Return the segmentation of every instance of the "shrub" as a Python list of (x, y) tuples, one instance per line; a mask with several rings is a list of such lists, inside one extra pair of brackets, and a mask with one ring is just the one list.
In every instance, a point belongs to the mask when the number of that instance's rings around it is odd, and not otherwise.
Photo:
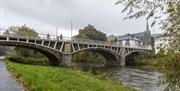
[(50, 65), (50, 63), (48, 59), (44, 57), (43, 58), (39, 58), (25, 57), (19, 56), (15, 55), (17, 56), (8, 56), (6, 57), (7, 59), (8, 60), (19, 63), (28, 64), (41, 65)]

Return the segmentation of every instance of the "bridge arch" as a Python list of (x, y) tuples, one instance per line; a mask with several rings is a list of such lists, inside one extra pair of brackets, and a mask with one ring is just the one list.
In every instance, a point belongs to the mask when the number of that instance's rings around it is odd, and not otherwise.
[(115, 66), (119, 66), (120, 62), (120, 56), (116, 53), (111, 50), (103, 48), (91, 47), (90, 48), (86, 48), (80, 49), (74, 52), (72, 52), (72, 56), (73, 55), (80, 52), (85, 51), (89, 51), (96, 52), (102, 55), (105, 59), (105, 65)]
[(60, 52), (52, 48), (51, 48), (37, 44), (33, 43), (19, 42), (21, 41), (17, 42), (19, 41), (0, 41), (0, 46), (12, 46), (26, 48), (34, 50), (39, 52), (46, 56), (49, 60), (51, 64), (52, 65), (56, 66), (60, 65), (62, 57), (63, 54)]
[(135, 61), (135, 57), (141, 54), (150, 54), (151, 52), (150, 51), (140, 50), (135, 50), (130, 52), (129, 52), (124, 56), (125, 58), (125, 65), (133, 65)]

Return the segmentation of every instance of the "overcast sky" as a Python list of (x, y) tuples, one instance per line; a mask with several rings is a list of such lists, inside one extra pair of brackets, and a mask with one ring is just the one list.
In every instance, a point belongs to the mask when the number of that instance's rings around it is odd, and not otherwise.
[[(137, 20), (134, 19), (130, 20), (126, 20), (124, 21), (123, 19), (126, 15), (121, 13), (122, 7), (119, 5), (115, 5), (116, 0), (0, 0), (0, 20), (1, 28), (6, 28), (9, 26), (20, 26), (24, 24), (25, 24), (33, 28), (39, 33), (48, 34), (46, 33), (55, 34), (56, 30), (56, 26), (58, 29), (58, 34), (62, 34), (66, 36), (70, 36), (70, 25), (71, 19), (73, 22), (73, 35), (77, 34), (79, 29), (81, 29), (87, 25), (90, 24), (94, 26), (99, 30), (106, 33), (108, 35), (112, 34), (117, 35), (123, 35), (121, 34), (140, 32), (144, 31), (146, 26), (145, 19), (142, 18)], [(159, 32), (158, 28), (154, 27), (156, 28), (151, 28), (151, 33), (155, 33)]]

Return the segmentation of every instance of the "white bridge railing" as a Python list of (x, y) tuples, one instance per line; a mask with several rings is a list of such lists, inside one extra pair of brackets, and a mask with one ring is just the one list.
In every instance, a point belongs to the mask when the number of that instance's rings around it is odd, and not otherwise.
[(37, 39), (49, 40), (60, 41), (64, 41), (69, 42), (80, 43), (84, 44), (82, 43), (91, 44), (103, 45), (114, 46), (118, 46), (130, 48), (138, 48), (152, 50), (152, 47), (149, 45), (136, 45), (138, 46), (132, 45), (119, 45), (115, 42), (103, 41), (92, 40), (86, 39), (76, 39), (69, 37), (58, 35), (60, 36), (54, 35), (42, 34), (38, 33), (38, 37), (37, 38), (31, 37), (26, 37), (22, 35), (20, 36), (15, 35), (11, 34), (6, 35), (4, 34), (6, 30), (4, 29), (0, 29), (0, 36), (13, 37), (18, 38), (22, 38)]
[(19, 35), (18, 37), (18, 35), (10, 34), (5, 34), (6, 29), (0, 29), (0, 35), (2, 36), (6, 36), (20, 38), (24, 38), (37, 39), (51, 40), (57, 40), (66, 41), (70, 41), (71, 39), (71, 37), (62, 36), (62, 37), (61, 39), (59, 34), (58, 36), (56, 35), (49, 35), (48, 37), (48, 34), (44, 34), (38, 33), (38, 37), (34, 38), (36, 37), (28, 37), (23, 35)]

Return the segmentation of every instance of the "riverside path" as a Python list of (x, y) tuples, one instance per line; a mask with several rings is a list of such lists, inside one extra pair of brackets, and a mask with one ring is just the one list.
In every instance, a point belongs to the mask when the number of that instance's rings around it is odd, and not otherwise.
[(4, 63), (4, 58), (2, 57), (0, 57), (0, 91), (23, 91), (23, 89), (18, 83), (17, 81), (16, 83), (16, 80), (12, 78), (11, 74), (9, 73)]

